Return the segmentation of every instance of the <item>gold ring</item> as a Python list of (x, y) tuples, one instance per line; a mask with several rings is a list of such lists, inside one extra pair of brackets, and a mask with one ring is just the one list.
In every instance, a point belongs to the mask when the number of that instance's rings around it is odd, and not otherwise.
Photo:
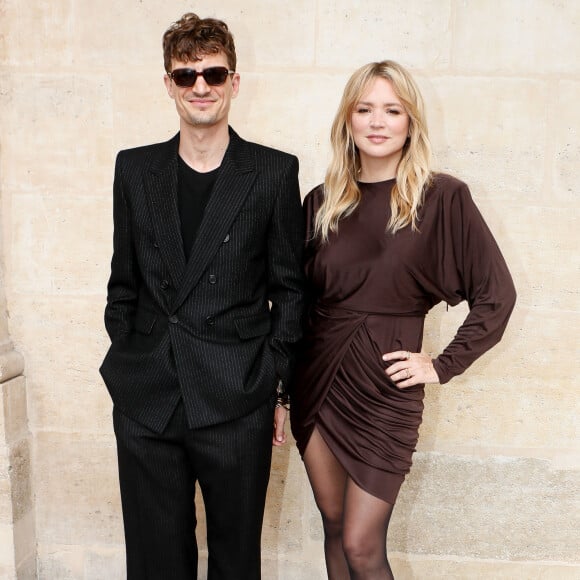
[(406, 368), (407, 374), (406, 378), (409, 379), (411, 376), (409, 368), (407, 368), (407, 370)]
[(409, 360), (411, 355), (411, 353), (412, 352), (408, 351), (406, 353), (406, 359)]

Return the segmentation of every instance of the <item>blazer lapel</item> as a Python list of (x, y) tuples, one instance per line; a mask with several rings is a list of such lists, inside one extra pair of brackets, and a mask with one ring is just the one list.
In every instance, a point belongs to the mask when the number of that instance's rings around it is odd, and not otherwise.
[(190, 254), (182, 284), (176, 300), (172, 305), (174, 310), (180, 306), (198, 282), (200, 278), (227, 235), (249, 192), (256, 177), (256, 166), (254, 157), (244, 141), (230, 128), (230, 142), (222, 163), (220, 171), (212, 192)]
[(180, 288), (183, 273), (186, 265), (181, 232), (181, 227), (177, 201), (178, 179), (178, 165), (177, 160), (179, 140), (179, 133), (174, 138), (161, 146), (165, 148), (153, 161), (150, 168), (144, 179), (144, 186), (149, 206), (151, 219), (161, 254), (167, 266), (175, 288)]

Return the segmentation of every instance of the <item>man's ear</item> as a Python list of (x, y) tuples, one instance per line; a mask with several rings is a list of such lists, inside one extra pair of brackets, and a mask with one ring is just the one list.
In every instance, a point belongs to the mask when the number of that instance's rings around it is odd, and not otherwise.
[(173, 100), (174, 97), (174, 84), (167, 74), (165, 74), (163, 78), (168, 94)]
[(232, 76), (232, 98), (236, 98), (238, 94), (239, 90), (240, 82), (240, 77), (239, 73), (234, 73)]

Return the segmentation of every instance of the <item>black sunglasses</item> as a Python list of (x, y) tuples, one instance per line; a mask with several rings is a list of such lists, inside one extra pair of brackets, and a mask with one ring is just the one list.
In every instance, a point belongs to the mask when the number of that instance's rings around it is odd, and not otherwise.
[(221, 66), (217, 66), (204, 69), (200, 72), (190, 68), (186, 68), (176, 69), (167, 75), (174, 81), (177, 86), (184, 87), (193, 87), (195, 84), (198, 76), (202, 76), (207, 85), (214, 86), (218, 86), (223, 85), (230, 74), (234, 74), (234, 71)]

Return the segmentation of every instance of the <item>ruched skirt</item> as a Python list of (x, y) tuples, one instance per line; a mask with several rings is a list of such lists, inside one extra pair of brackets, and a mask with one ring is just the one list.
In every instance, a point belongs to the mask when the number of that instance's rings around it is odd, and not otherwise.
[(420, 316), (396, 316), (318, 307), (312, 315), (295, 378), (292, 399), (291, 426), (300, 454), (303, 455), (313, 430), (317, 429), (332, 452), (353, 481), (367, 492), (393, 505), (402, 483), (411, 466), (423, 410), (424, 386), (420, 385), (405, 389), (398, 388), (385, 374), (386, 364), (382, 359), (382, 353), (398, 350), (420, 351), (424, 318)]

